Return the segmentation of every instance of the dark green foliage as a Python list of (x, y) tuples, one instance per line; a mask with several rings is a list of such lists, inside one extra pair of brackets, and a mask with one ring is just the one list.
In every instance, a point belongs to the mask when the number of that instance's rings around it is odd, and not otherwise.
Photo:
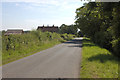
[(83, 37), (83, 35), (81, 31), (79, 31), (77, 35), (79, 37)]
[(61, 37), (65, 40), (69, 40), (73, 38), (74, 37), (76, 37), (71, 34), (68, 35), (66, 32), (65, 34), (61, 34)]
[(103, 3), (105, 2), (89, 2), (89, 3), (80, 8), (79, 7), (76, 11), (76, 23), (77, 25), (80, 29), (83, 34), (90, 38), (91, 38), (92, 41), (98, 45), (105, 48), (109, 50), (114, 54), (120, 57), (120, 48), (119, 50), (120, 46), (120, 2), (113, 3), (109, 2)]
[(75, 25), (68, 25), (62, 24), (60, 27), (60, 31), (59, 32), (63, 34), (65, 33), (70, 34), (76, 34), (77, 32), (77, 26)]

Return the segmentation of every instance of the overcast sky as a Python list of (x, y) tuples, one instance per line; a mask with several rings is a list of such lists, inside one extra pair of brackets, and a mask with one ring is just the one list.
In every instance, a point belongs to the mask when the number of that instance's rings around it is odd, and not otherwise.
[(85, 3), (84, 1), (76, 0), (3, 0), (2, 5), (2, 28), (3, 30), (10, 29), (19, 29), (30, 30), (35, 29), (39, 26), (42, 26), (44, 23), (45, 27), (46, 25), (50, 25), (50, 26), (54, 24), (56, 26), (60, 26), (62, 24), (68, 24), (66, 25), (74, 24), (75, 15), (77, 14), (75, 14), (76, 8), (82, 7), (80, 6), (82, 6), (84, 2)]

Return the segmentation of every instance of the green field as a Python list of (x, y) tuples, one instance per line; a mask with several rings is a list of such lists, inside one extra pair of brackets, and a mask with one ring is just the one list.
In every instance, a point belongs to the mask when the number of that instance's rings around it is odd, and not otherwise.
[(80, 73), (80, 78), (118, 78), (118, 59), (112, 55), (109, 51), (103, 48), (101, 48), (90, 41), (90, 39), (87, 38), (83, 39), (82, 57), (81, 68)]

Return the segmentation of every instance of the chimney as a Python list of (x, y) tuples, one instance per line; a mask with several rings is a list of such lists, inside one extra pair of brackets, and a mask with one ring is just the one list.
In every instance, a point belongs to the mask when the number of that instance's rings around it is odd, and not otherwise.
[(49, 24), (46, 26), (49, 27)]
[(54, 28), (54, 23), (53, 26)]

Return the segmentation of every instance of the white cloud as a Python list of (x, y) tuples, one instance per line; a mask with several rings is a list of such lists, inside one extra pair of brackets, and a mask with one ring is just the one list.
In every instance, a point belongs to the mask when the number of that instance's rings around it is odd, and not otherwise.
[(2, 0), (2, 2), (30, 2), (39, 3), (48, 4), (52, 4), (56, 5), (59, 4), (63, 4), (67, 2), (69, 3), (70, 2), (87, 2), (83, 0), (82, 1), (78, 0)]
[(19, 4), (17, 3), (14, 5), (19, 6)]
[[(19, 25), (25, 27), (23, 28), (27, 30), (28, 29), (36, 28), (36, 27), (44, 24), (45, 25), (54, 25), (52, 24), (59, 26), (62, 24), (68, 24), (66, 25), (74, 24), (75, 11), (76, 9), (77, 8), (81, 6), (82, 6), (82, 4), (80, 0), (3, 0), (3, 2), (16, 2), (15, 5), (15, 6), (19, 6), (21, 8), (26, 9), (28, 9), (24, 11), (30, 11), (31, 13), (34, 12), (32, 16), (31, 14), (31, 17), (23, 19), (23, 22), (22, 22), (18, 24), (17, 23), (13, 25), (12, 23), (10, 24), (5, 24), (9, 26), (8, 27), (11, 25), (12, 26), (17, 26)], [(35, 17), (33, 16), (37, 16), (36, 15), (40, 17)], [(24, 3), (19, 3), (19, 2), (23, 2)], [(40, 13), (39, 15), (36, 13)], [(46, 16), (45, 17), (45, 18), (42, 17)], [(27, 14), (26, 16), (28, 16)]]
[[(28, 9), (32, 9), (32, 7), (42, 6), (43, 7), (44, 6), (45, 7), (58, 6), (62, 8), (64, 11), (64, 9), (77, 8), (82, 5), (79, 3), (83, 3), (87, 1), (81, 0), (83, 1), (77, 0), (4, 0), (1, 2), (27, 2), (28, 4), (28, 2), (32, 5), (28, 5), (24, 8)], [(16, 6), (19, 6), (17, 3)]]

